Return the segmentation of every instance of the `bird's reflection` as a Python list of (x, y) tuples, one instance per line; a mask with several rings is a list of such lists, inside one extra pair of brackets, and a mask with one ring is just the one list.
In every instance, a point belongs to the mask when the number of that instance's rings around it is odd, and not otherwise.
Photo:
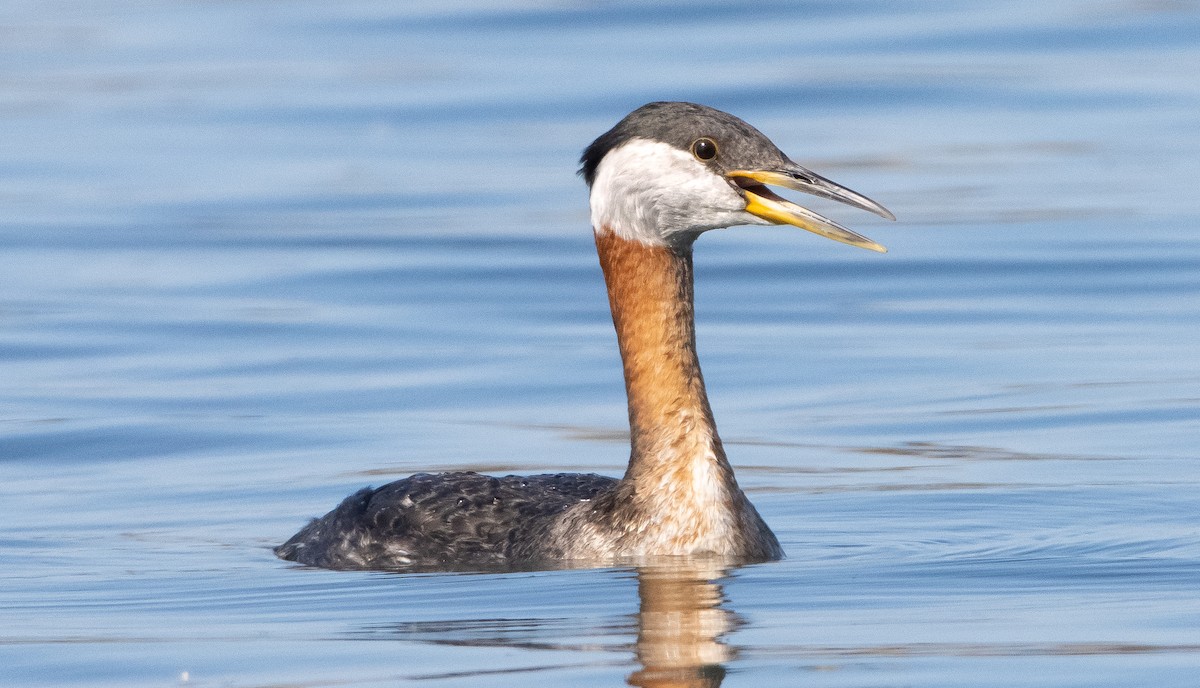
[(664, 567), (645, 567), (638, 570), (638, 591), (640, 602), (635, 655), (642, 668), (627, 677), (630, 685), (648, 688), (679, 687), (715, 687), (721, 684), (725, 674), (724, 665), (734, 654), (722, 637), (736, 625), (735, 614), (723, 606), (724, 594), (718, 580), (728, 573), (726, 569), (716, 564), (690, 563), (685, 565)]
[[(629, 634), (636, 629), (636, 640), (632, 645), (637, 669), (627, 676), (627, 684), (647, 688), (685, 687), (714, 688), (721, 685), (725, 674), (724, 664), (736, 654), (726, 643), (725, 636), (741, 624), (736, 614), (727, 608), (721, 582), (737, 565), (720, 559), (670, 558), (646, 562), (631, 569), (636, 575), (639, 604), (638, 613), (579, 629), (579, 618), (563, 617), (480, 618), (434, 621), (412, 621), (359, 630), (363, 634), (384, 633), (416, 641), (451, 646), (507, 647), (525, 650), (586, 651), (605, 649), (623, 653), (630, 651)], [(496, 669), (465, 670), (420, 676), (424, 678), (482, 676)], [(614, 642), (596, 642), (597, 634)], [(587, 641), (578, 640), (580, 630)]]

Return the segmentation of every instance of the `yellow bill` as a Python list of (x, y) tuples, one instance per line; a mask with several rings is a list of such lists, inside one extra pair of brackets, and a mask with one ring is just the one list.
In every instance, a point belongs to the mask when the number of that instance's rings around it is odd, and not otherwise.
[(739, 186), (746, 201), (746, 211), (771, 223), (791, 225), (846, 244), (884, 253), (887, 249), (883, 246), (771, 191), (767, 184), (792, 189), (842, 202), (868, 211), (890, 220), (896, 219), (893, 214), (875, 201), (820, 176), (798, 165), (794, 165), (782, 170), (738, 170), (727, 173), (726, 177)]

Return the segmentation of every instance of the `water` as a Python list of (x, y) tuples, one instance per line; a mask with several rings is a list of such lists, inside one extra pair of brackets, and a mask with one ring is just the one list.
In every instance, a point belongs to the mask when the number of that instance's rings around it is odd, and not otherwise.
[[(1200, 172), (1200, 5), (1194, 2), (582, 3), (160, 3), (107, 0), (90, 3), (9, 3), (0, 9), (0, 476), (0, 684), (149, 686), (620, 685), (1010, 686), (1194, 685), (1200, 666), (1200, 393), (1200, 211), (1194, 187)], [(740, 479), (790, 555), (785, 562), (729, 570), (703, 568), (403, 576), (294, 569), (269, 550), (354, 489), (417, 471), (467, 467), (495, 472), (621, 471), (625, 452), (623, 387), (575, 161), (583, 146), (632, 108), (653, 98), (703, 101), (747, 118), (803, 163), (888, 205), (900, 223), (815, 201), (813, 206), (890, 247), (883, 257), (784, 229), (746, 228), (711, 233), (697, 244), (698, 339), (716, 415)]]

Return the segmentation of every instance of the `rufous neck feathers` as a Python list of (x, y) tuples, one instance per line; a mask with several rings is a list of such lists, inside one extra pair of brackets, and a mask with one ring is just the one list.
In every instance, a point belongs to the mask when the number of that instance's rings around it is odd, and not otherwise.
[(692, 255), (690, 243), (678, 246), (649, 245), (602, 230), (596, 232), (596, 244), (606, 282), (623, 365), (628, 399), (632, 450), (629, 477), (663, 462), (688, 463), (700, 460), (726, 464), (713, 418), (696, 352), (694, 322)]

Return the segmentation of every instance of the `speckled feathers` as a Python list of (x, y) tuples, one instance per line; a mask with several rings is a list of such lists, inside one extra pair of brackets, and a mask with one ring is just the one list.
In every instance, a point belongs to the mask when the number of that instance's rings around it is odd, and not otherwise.
[(539, 550), (538, 544), (547, 541), (540, 535), (557, 516), (572, 506), (591, 499), (616, 485), (615, 479), (594, 474), (553, 474), (495, 477), (469, 472), (418, 474), (375, 488), (366, 488), (350, 496), (331, 512), (311, 523), (274, 551), (282, 558), (308, 565), (334, 569), (483, 568), (518, 561), (530, 563), (554, 556)]

